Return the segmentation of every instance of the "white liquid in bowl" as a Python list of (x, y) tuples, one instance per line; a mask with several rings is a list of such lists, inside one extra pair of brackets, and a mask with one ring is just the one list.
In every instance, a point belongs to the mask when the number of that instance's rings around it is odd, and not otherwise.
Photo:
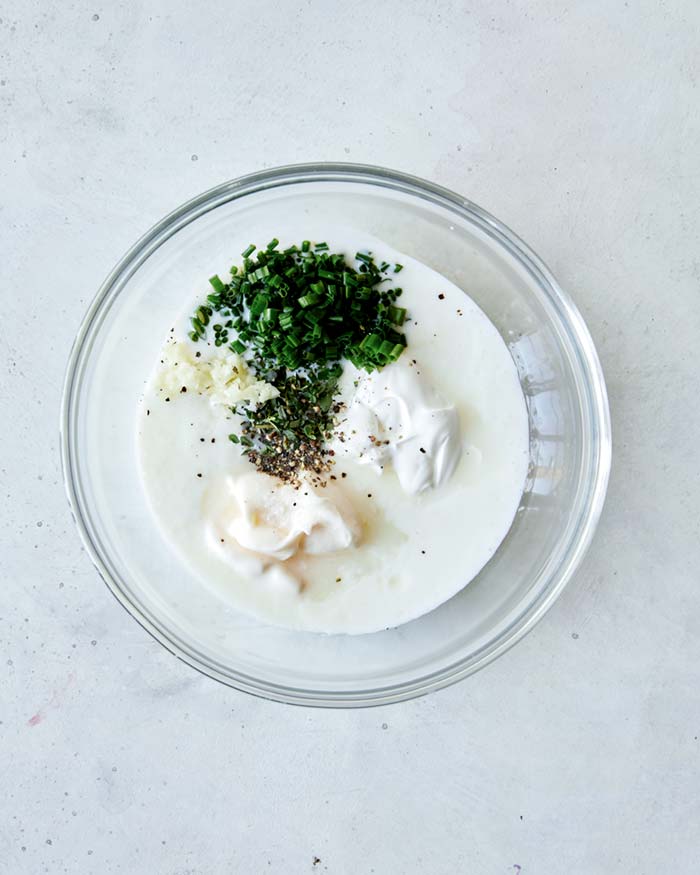
[[(404, 290), (399, 303), (409, 311), (404, 330), (409, 345), (398, 363), (456, 409), (462, 451), (456, 468), (434, 486), (415, 494), (405, 492), (392, 468), (361, 464), (351, 455), (337, 454), (333, 486), (351, 506), (360, 526), (360, 535), (352, 547), (331, 553), (299, 555), (293, 559), (294, 579), (304, 581), (301, 589), (276, 575), (248, 575), (227, 549), (212, 543), (210, 510), (227, 479), (253, 470), (250, 463), (226, 437), (238, 428), (239, 419), (197, 392), (173, 395), (168, 402), (158, 384), (159, 362), (145, 390), (138, 426), (142, 478), (153, 511), (167, 540), (203, 582), (240, 610), (274, 624), (311, 631), (361, 633), (397, 626), (431, 610), (463, 588), (491, 558), (510, 528), (521, 497), (528, 466), (528, 419), (516, 368), (498, 331), (466, 294), (430, 268), (359, 233), (337, 232), (327, 234), (331, 250), (353, 255), (359, 248), (371, 249), (376, 261), (401, 262), (405, 269), (391, 279)], [(200, 294), (188, 300), (173, 333), (180, 339), (187, 331), (187, 317), (206, 294), (203, 284)], [(352, 392), (345, 379), (344, 392)]]

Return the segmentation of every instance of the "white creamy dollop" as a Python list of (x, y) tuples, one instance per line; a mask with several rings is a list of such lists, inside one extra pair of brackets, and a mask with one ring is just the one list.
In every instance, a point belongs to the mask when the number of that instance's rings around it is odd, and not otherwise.
[(301, 554), (319, 555), (347, 549), (356, 543), (360, 534), (360, 526), (351, 507), (339, 492), (323, 488), (323, 493), (304, 480), (297, 488), (258, 471), (251, 471), (237, 476), (230, 476), (209, 496), (206, 509), (210, 546), (226, 552), (239, 569), (253, 576), (268, 575), (281, 582), (296, 579), (279, 564)]
[(449, 479), (456, 467), (462, 452), (459, 419), (455, 407), (446, 403), (432, 386), (421, 376), (417, 367), (407, 362), (404, 358), (368, 375), (348, 365), (345, 370), (344, 383), (348, 386), (348, 379), (355, 388), (346, 402), (346, 409), (337, 426), (333, 446), (336, 455), (349, 457), (358, 463), (370, 465), (380, 474), (388, 464), (393, 466), (403, 490), (410, 495), (438, 487)]

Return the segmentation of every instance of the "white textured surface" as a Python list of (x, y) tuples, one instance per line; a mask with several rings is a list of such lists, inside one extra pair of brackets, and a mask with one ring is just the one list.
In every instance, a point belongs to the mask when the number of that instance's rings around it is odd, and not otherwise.
[[(698, 872), (700, 805), (700, 603), (698, 342), (700, 338), (700, 106), (698, 52), (700, 9), (695, 1), (492, 2), (270, 3), (27, 2), (0, 9), (0, 203), (2, 514), (0, 533), (0, 872), (17, 873), (369, 873), (648, 875)], [(63, 365), (83, 312), (102, 278), (137, 236), (179, 202), (220, 181), (262, 167), (315, 158), (365, 161), (398, 167), (459, 190), (503, 219), (543, 255), (588, 319), (608, 377), (616, 440), (613, 477), (603, 523), (585, 565), (550, 614), (526, 640), (478, 676), (432, 697), (378, 711), (324, 712), (289, 708), (244, 696), (207, 680), (169, 656), (116, 604), (82, 552), (63, 497), (56, 434)]]

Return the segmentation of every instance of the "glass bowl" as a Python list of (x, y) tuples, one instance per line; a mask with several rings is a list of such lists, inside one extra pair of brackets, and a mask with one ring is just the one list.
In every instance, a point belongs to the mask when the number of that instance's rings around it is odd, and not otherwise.
[[(610, 420), (604, 380), (595, 348), (581, 316), (540, 259), (501, 222), (461, 196), (426, 181), (377, 167), (329, 163), (291, 166), (256, 173), (219, 186), (189, 201), (159, 222), (133, 246), (103, 283), (79, 330), (68, 364), (62, 409), (61, 444), (66, 488), (78, 528), (98, 571), (122, 605), (170, 651), (198, 670), (238, 689), (283, 702), (323, 706), (364, 706), (408, 699), (451, 684), (483, 667), (523, 637), (549, 608), (573, 574), (591, 540), (604, 501), (611, 458)], [(241, 615), (200, 582), (172, 553), (146, 503), (136, 457), (135, 420), (138, 398), (172, 318), (185, 304), (175, 289), (196, 289), (220, 261), (231, 256), (230, 240), (244, 231), (256, 240), (255, 228), (272, 228), (281, 211), (290, 222), (352, 225), (423, 261), (466, 290), (499, 329), (517, 366), (527, 403), (530, 427), (530, 471), (513, 527), (493, 558), (470, 584), (438, 609), (397, 629), (357, 636), (289, 632)]]

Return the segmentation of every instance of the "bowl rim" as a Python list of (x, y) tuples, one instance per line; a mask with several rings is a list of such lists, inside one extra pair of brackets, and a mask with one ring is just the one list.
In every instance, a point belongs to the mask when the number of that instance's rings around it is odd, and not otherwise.
[[(553, 604), (581, 562), (590, 545), (604, 505), (610, 471), (612, 451), (610, 412), (603, 371), (590, 332), (577, 308), (539, 256), (502, 222), (468, 199), (444, 187), (415, 176), (379, 166), (340, 162), (320, 162), (286, 165), (255, 172), (221, 183), (186, 201), (157, 222), (131, 246), (101, 284), (78, 329), (67, 361), (60, 412), (59, 442), (64, 483), (71, 512), (87, 552), (102, 579), (125, 610), (166, 649), (199, 672), (243, 692), (289, 704), (323, 707), (360, 707), (384, 705), (410, 699), (449, 686), (488, 665), (529, 633)], [(595, 438), (589, 445), (589, 476), (587, 496), (557, 568), (547, 571), (550, 580), (509, 627), (469, 656), (436, 671), (386, 687), (334, 692), (290, 687), (269, 683), (213, 663), (211, 659), (183, 642), (175, 641), (154, 617), (126, 593), (90, 526), (88, 508), (82, 494), (74, 456), (74, 425), (79, 372), (89, 352), (90, 338), (111, 303), (110, 295), (119, 282), (129, 278), (154, 251), (181, 228), (224, 203), (264, 190), (285, 185), (320, 181), (368, 183), (408, 193), (447, 208), (478, 225), (505, 248), (531, 273), (560, 315), (586, 379), (591, 425)]]

